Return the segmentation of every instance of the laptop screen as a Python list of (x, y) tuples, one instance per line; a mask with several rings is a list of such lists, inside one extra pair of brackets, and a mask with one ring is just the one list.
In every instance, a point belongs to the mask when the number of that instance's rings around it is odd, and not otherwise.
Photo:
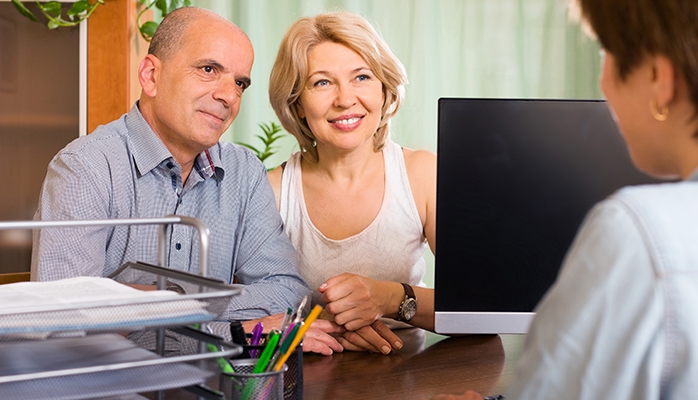
[(437, 222), (435, 266), (435, 291), (436, 331), (442, 333), (526, 333), (536, 305), (555, 279), (564, 257), (584, 217), (593, 205), (623, 186), (656, 181), (639, 172), (630, 161), (625, 144), (604, 101), (441, 98), (439, 102), (438, 139)]

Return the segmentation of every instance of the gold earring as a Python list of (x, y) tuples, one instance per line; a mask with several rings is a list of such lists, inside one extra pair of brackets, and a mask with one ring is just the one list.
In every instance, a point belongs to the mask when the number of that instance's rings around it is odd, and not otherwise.
[(657, 100), (653, 98), (650, 102), (650, 110), (651, 114), (655, 120), (662, 122), (667, 120), (668, 116), (669, 110), (667, 106), (664, 106), (660, 112), (658, 109)]

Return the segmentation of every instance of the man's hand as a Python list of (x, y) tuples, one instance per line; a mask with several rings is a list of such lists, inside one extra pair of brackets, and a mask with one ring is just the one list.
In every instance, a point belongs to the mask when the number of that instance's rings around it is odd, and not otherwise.
[(346, 329), (330, 321), (321, 319), (317, 319), (306, 332), (302, 347), (304, 352), (309, 352), (318, 353), (324, 355), (331, 355), (335, 352), (341, 352), (345, 349), (336, 338), (334, 335), (340, 335), (345, 333)]
[(402, 340), (389, 328), (379, 320), (370, 325), (363, 327), (355, 331), (348, 331), (338, 337), (338, 341), (346, 350), (355, 351), (367, 351), (388, 354), (394, 349), (398, 349), (402, 348), (403, 344)]

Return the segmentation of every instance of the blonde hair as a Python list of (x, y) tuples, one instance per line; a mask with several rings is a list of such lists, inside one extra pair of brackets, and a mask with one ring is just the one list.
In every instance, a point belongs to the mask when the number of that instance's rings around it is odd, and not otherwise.
[(319, 43), (330, 42), (341, 44), (355, 51), (368, 63), (371, 69), (383, 86), (384, 101), (381, 120), (374, 136), (374, 151), (380, 151), (388, 141), (390, 120), (398, 111), (404, 99), (404, 86), (407, 82), (407, 76), (403, 65), (392, 52), (386, 42), (367, 20), (355, 14), (344, 12), (329, 12), (310, 17), (301, 18), (290, 27), (282, 41), (270, 76), (269, 91), (270, 102), (284, 128), (296, 138), (301, 148), (302, 156), (308, 161), (317, 162), (318, 158), (317, 150), (313, 145), (314, 137), (306, 121), (299, 117), (297, 104), (308, 76), (308, 52)]

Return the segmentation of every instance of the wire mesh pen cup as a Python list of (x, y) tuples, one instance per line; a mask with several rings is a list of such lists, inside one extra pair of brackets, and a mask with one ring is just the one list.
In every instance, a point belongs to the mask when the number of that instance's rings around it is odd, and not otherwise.
[[(303, 400), (303, 358), (302, 345), (298, 345), (285, 362), (285, 368), (283, 383), (283, 400)], [(257, 351), (256, 355), (260, 355), (265, 346), (267, 336), (265, 333), (261, 338), (259, 345), (243, 345), (243, 351), (239, 356), (231, 360), (231, 364), (240, 361), (245, 361), (254, 360), (250, 362), (256, 363), (257, 358), (250, 358), (250, 351)], [(231, 392), (229, 379), (224, 379), (224, 384), (222, 389), (227, 395)], [(247, 338), (249, 344), (251, 337), (248, 333)], [(236, 373), (239, 370), (235, 369)]]
[(236, 400), (284, 400), (284, 373), (289, 369), (285, 363), (280, 370), (260, 373), (253, 373), (253, 371), (258, 359), (254, 358), (230, 360), (234, 372), (223, 374), (224, 384), (222, 389), (227, 399)]

